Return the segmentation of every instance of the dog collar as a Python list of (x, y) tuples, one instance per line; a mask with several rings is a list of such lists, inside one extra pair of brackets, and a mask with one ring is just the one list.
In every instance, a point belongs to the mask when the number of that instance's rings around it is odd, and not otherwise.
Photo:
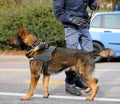
[(35, 48), (36, 46), (41, 45), (44, 43), (39, 39), (35, 41), (35, 43), (34, 41), (32, 45), (28, 46), (27, 46), (26, 50), (29, 51)]

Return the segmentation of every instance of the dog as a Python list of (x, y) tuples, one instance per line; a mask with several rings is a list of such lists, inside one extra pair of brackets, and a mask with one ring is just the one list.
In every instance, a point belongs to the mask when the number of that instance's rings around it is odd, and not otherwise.
[[(91, 91), (92, 91), (91, 95), (87, 97), (86, 101), (92, 101), (96, 95), (99, 89), (98, 80), (98, 79), (93, 77), (92, 74), (94, 70), (95, 66), (95, 59), (92, 57), (99, 57), (98, 59), (102, 57), (110, 57), (114, 56), (114, 51), (110, 49), (106, 49), (99, 53), (94, 52), (88, 52), (81, 50), (73, 49), (69, 49), (61, 47), (52, 47), (52, 51), (48, 49), (50, 46), (47, 44), (38, 39), (37, 37), (27, 32), (25, 28), (21, 27), (19, 28), (19, 32), (15, 35), (13, 39), (9, 41), (9, 45), (12, 47), (16, 47), (21, 49), (22, 50), (26, 50), (26, 56), (30, 59), (30, 63), (31, 79), (30, 88), (27, 94), (20, 99), (25, 100), (26, 100), (30, 99), (33, 95), (36, 88), (36, 86), (40, 76), (40, 74), (43, 74), (43, 80), (42, 84), (43, 84), (44, 93), (43, 97), (46, 98), (50, 97), (49, 96), (49, 92), (48, 87), (50, 76), (51, 75), (54, 73), (58, 73), (68, 68), (76, 73), (88, 86), (88, 88), (84, 90), (87, 93)], [(41, 54), (44, 54), (44, 51), (46, 51), (45, 55), (42, 60), (41, 58)], [(51, 54), (46, 54), (49, 53)], [(47, 48), (47, 52), (46, 50)]]

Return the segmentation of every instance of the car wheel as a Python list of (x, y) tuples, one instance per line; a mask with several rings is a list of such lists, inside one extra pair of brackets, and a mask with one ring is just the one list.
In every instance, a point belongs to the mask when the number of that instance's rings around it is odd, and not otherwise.
[(94, 42), (93, 41), (93, 45), (94, 51), (98, 52), (98, 53), (104, 49), (104, 45), (103, 47), (100, 43)]
[[(104, 49), (104, 45), (103, 47), (100, 43), (94, 42), (93, 43), (93, 50), (97, 53), (98, 53)], [(98, 61), (96, 56), (95, 58), (94, 56), (95, 61), (96, 59), (97, 61), (95, 62), (99, 62), (103, 59), (101, 57)]]

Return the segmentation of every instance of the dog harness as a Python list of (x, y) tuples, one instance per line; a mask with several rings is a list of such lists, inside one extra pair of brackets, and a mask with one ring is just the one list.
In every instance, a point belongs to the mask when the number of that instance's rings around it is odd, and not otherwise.
[(47, 47), (49, 48), (45, 48), (44, 52), (36, 55), (35, 57), (32, 57), (31, 62), (33, 60), (37, 60), (42, 62), (42, 70), (43, 74), (47, 74), (48, 66), (48, 62), (52, 60), (52, 54), (56, 48), (57, 47), (51, 46)]
[(38, 60), (44, 62), (46, 61), (47, 62), (51, 60), (52, 58), (52, 54), (56, 47), (52, 46), (47, 47), (49, 48), (45, 48), (44, 52), (43, 52), (39, 54), (38, 54), (30, 59), (31, 60)]
[[(41, 63), (42, 61), (42, 68), (43, 74), (46, 74), (48, 69), (48, 62), (52, 60), (52, 53), (55, 51), (56, 47), (54, 46), (50, 46), (46, 43), (41, 42), (41, 40), (36, 40), (32, 45), (27, 48), (27, 50), (26, 56), (29, 58), (30, 62), (36, 60), (40, 61)], [(39, 46), (39, 45), (43, 48), (40, 50), (43, 50), (43, 52), (36, 55), (37, 56), (29, 57), (27, 54), (30, 54), (35, 47)]]

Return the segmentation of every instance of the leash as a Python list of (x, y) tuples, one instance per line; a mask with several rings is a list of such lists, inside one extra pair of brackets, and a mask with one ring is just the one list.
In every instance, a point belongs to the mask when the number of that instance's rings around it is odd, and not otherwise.
[(92, 9), (92, 12), (91, 12), (89, 17), (86, 22), (82, 25), (78, 31), (76, 31), (65, 37), (65, 36), (56, 40), (45, 42), (43, 43), (48, 44), (54, 43), (61, 40), (64, 40), (65, 38), (75, 34), (76, 33), (84, 27), (84, 25), (88, 23), (89, 25), (92, 17), (93, 16), (95, 16), (93, 14), (95, 10), (99, 9), (97, 8), (93, 11)]
[(94, 12), (95, 11), (92, 11), (87, 21), (81, 26), (79, 30), (74, 32), (70, 34), (65, 37), (66, 36), (63, 37), (52, 41), (44, 42), (45, 44), (49, 44), (54, 43), (58, 41), (63, 40), (68, 37), (73, 35), (83, 28), (85, 24), (89, 23), (87, 24), (89, 24)]

